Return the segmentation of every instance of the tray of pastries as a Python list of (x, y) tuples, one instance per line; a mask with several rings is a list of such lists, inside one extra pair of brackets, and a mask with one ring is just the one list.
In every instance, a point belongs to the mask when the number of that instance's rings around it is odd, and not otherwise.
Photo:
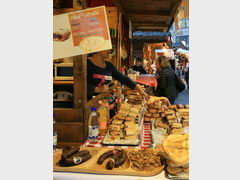
[(133, 149), (111, 148), (104, 147), (100, 148), (94, 147), (78, 147), (65, 147), (54, 152), (53, 157), (53, 171), (58, 172), (79, 172), (83, 173), (104, 174), (122, 175), (139, 176), (153, 176), (158, 174), (162, 172), (165, 166), (163, 161), (163, 157), (160, 155), (159, 151), (151, 149), (145, 150), (140, 150), (136, 151)]
[(119, 112), (114, 116), (112, 120), (107, 133), (102, 143), (108, 145), (139, 145), (141, 139), (140, 134), (142, 127), (142, 119), (143, 113), (142, 106), (136, 105), (131, 105), (127, 103), (122, 103)]
[(189, 179), (189, 134), (183, 134), (185, 135), (179, 134), (170, 134), (164, 140), (162, 146), (162, 153), (161, 153), (166, 159), (166, 169), (165, 167), (166, 176), (171, 179)]

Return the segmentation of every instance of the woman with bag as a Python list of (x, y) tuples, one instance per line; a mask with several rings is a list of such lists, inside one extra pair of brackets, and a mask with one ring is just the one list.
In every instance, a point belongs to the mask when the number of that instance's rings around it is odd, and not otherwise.
[(174, 72), (171, 67), (169, 60), (170, 59), (165, 56), (159, 56), (157, 60), (156, 66), (157, 68), (157, 81), (158, 83), (157, 88), (155, 92), (155, 95), (160, 97), (161, 96), (167, 97), (172, 105), (174, 102), (179, 93), (176, 86), (176, 76)]

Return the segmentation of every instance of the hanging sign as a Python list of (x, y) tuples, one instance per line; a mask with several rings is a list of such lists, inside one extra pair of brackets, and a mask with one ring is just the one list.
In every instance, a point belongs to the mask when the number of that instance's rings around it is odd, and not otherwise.
[(53, 16), (53, 59), (57, 59), (96, 52), (104, 50), (112, 49), (112, 45), (111, 40), (109, 33), (109, 29), (106, 14), (105, 6), (96, 7), (88, 9), (59, 15)]

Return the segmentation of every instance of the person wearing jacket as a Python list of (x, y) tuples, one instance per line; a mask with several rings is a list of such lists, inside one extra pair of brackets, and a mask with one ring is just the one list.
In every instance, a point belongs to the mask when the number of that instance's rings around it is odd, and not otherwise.
[(177, 89), (176, 88), (176, 84), (174, 72), (172, 69), (168, 58), (164, 56), (159, 56), (157, 60), (157, 65), (156, 63), (157, 69), (157, 74), (156, 72), (157, 77), (157, 81), (158, 83), (157, 88), (155, 94), (157, 96), (163, 96), (168, 98), (171, 104), (174, 104), (174, 102), (179, 93)]

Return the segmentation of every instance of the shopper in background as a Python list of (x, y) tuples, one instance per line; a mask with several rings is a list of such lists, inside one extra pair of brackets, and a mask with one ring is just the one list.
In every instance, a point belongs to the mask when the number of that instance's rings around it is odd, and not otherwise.
[(140, 74), (146, 74), (146, 72), (143, 66), (143, 59), (139, 57), (137, 57), (135, 61), (135, 65), (133, 67), (132, 65), (132, 70), (140, 72)]
[(118, 71), (116, 67), (110, 62), (109, 62), (105, 60), (109, 58), (109, 55), (110, 51), (108, 50), (98, 52), (89, 54), (88, 56), (87, 65), (87, 94), (88, 100), (92, 99), (92, 97), (96, 87), (105, 88), (107, 89), (107, 84), (111, 82), (114, 78), (115, 79), (124, 85), (132, 89), (135, 89), (139, 91), (140, 95), (148, 99), (149, 96), (144, 92), (144, 90), (127, 76)]
[(163, 96), (168, 98), (171, 104), (174, 104), (174, 102), (179, 93), (177, 89), (176, 88), (176, 84), (174, 72), (171, 67), (169, 60), (170, 59), (165, 56), (159, 56), (157, 60), (157, 65), (156, 63), (157, 69), (157, 81), (158, 83), (157, 88), (155, 94), (157, 96)]
[(148, 74), (152, 74), (153, 72), (153, 70), (151, 66), (152, 65), (152, 61), (153, 60), (149, 59), (146, 65), (145, 69), (147, 73)]
[(156, 74), (157, 69), (156, 68), (156, 60), (153, 60), (151, 66), (150, 66), (152, 70), (152, 74)]
[(188, 55), (183, 55), (182, 57), (185, 63), (184, 64), (184, 70), (183, 68), (185, 75), (185, 80), (187, 84), (189, 90), (189, 59)]

